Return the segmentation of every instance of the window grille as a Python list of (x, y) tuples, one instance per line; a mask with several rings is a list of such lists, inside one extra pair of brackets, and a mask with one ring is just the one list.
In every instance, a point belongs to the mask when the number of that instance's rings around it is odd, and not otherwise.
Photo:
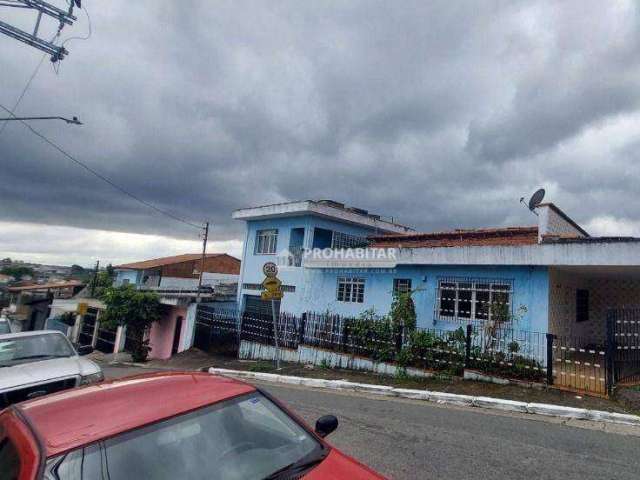
[(435, 316), (437, 320), (472, 321), (487, 321), (507, 320), (511, 317), (512, 307), (513, 280), (500, 279), (476, 279), (452, 277), (439, 279), (436, 294), (437, 299)]
[(366, 247), (368, 243), (367, 237), (361, 237), (334, 231), (332, 235), (332, 241), (331, 248), (335, 249), (339, 249), (361, 247)]
[(411, 279), (401, 278), (393, 279), (393, 291), (394, 295), (406, 293), (410, 292), (412, 287), (412, 283)]
[(276, 254), (277, 245), (278, 229), (269, 229), (267, 230), (258, 230), (256, 233), (256, 238), (254, 254)]

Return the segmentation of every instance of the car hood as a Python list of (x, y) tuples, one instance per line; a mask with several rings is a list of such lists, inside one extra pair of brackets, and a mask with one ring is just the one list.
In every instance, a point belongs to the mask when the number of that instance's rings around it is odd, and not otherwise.
[(72, 357), (59, 358), (26, 363), (13, 366), (0, 368), (0, 392), (6, 390), (10, 390), (21, 387), (66, 377), (88, 375), (100, 371), (100, 367), (93, 362), (87, 359), (77, 356)]
[(355, 480), (384, 480), (384, 477), (352, 458), (333, 448), (327, 457), (316, 467), (303, 477), (306, 480), (342, 480), (346, 479)]

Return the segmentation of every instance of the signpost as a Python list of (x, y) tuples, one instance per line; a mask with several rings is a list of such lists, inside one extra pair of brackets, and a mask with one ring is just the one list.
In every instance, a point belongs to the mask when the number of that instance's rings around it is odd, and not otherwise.
[(263, 290), (260, 297), (264, 300), (270, 300), (272, 313), (274, 333), (274, 340), (276, 364), (276, 368), (280, 370), (280, 356), (278, 340), (277, 319), (275, 304), (275, 300), (280, 300), (283, 296), (283, 292), (281, 288), (281, 282), (277, 277), (278, 269), (276, 264), (272, 262), (268, 262), (263, 265), (263, 272), (266, 278), (262, 283)]

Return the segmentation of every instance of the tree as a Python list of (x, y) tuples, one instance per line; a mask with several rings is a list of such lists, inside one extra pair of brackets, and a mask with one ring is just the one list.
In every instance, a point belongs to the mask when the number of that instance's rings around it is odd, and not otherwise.
[(84, 274), (85, 270), (82, 266), (75, 264), (73, 264), (70, 268), (71, 275), (80, 275)]
[(0, 273), (11, 276), (18, 280), (23, 276), (27, 275), (30, 276), (34, 276), (34, 272), (32, 268), (24, 266), (9, 266), (3, 268)]
[(412, 296), (413, 291), (409, 291), (405, 292), (394, 292), (393, 299), (389, 315), (396, 328), (402, 326), (407, 332), (415, 330), (417, 318), (415, 309), (415, 305)]
[(117, 287), (107, 287), (102, 294), (102, 299), (107, 308), (101, 317), (101, 321), (114, 326), (127, 326), (128, 336), (137, 340), (131, 353), (133, 361), (146, 361), (150, 349), (148, 340), (143, 340), (145, 335), (153, 323), (159, 320), (161, 315), (160, 311), (161, 307), (156, 293), (136, 290), (133, 285), (124, 285)]
[(92, 292), (92, 297), (97, 298), (101, 298), (106, 290), (108, 288), (112, 286), (113, 282), (113, 278), (109, 275), (108, 271), (97, 272), (99, 273), (95, 276), (92, 276), (87, 286), (90, 292)]

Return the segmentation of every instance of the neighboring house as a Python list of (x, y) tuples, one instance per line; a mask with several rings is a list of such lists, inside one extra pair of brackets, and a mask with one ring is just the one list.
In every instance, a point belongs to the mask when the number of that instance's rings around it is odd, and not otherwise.
[[(600, 344), (605, 336), (607, 309), (640, 304), (640, 237), (592, 237), (554, 204), (546, 203), (536, 207), (538, 224), (534, 226), (479, 229), (429, 233), (404, 232), (405, 227), (390, 223), (384, 229), (377, 218), (373, 229), (368, 226), (369, 216), (336, 206), (308, 201), (238, 210), (232, 217), (248, 221), (243, 257), (239, 301), (245, 310), (266, 309), (268, 304), (259, 300), (259, 285), (264, 277), (261, 268), (265, 261), (277, 261), (285, 290), (280, 310), (296, 314), (311, 311), (355, 316), (372, 307), (382, 315), (389, 311), (394, 291), (412, 290), (419, 326), (426, 328), (454, 329), (472, 322), (487, 322), (498, 309), (505, 311), (517, 329), (585, 337), (588, 343)], [(300, 238), (297, 244), (305, 248), (329, 248), (320, 255), (309, 252), (292, 262), (281, 257), (290, 255), (292, 238)], [(361, 243), (353, 237), (368, 236)], [(347, 237), (353, 244), (337, 241)], [(335, 232), (327, 235), (323, 229)]]
[[(159, 295), (163, 310), (163, 315), (160, 321), (153, 324), (149, 336), (151, 349), (150, 358), (165, 359), (192, 346), (195, 324), (195, 311), (198, 303), (214, 303), (222, 308), (236, 308), (235, 299), (241, 260), (226, 254), (211, 253), (206, 255), (203, 263), (201, 254), (187, 254), (119, 265), (114, 267), (116, 275), (114, 285), (131, 284), (142, 290), (154, 291)], [(202, 269), (202, 289), (198, 290), (198, 281)]]
[(308, 296), (317, 294), (320, 301), (330, 301), (331, 297), (322, 296), (319, 291), (306, 293), (305, 271), (303, 267), (303, 252), (308, 249), (341, 248), (366, 245), (368, 236), (387, 233), (400, 234), (412, 232), (412, 229), (363, 210), (329, 200), (312, 201), (308, 200), (241, 209), (233, 212), (233, 218), (246, 221), (246, 232), (243, 250), (238, 299), (240, 307), (245, 311), (260, 313), (270, 313), (270, 303), (260, 300), (261, 283), (265, 279), (261, 269), (265, 262), (273, 261), (279, 265), (279, 276), (286, 294), (281, 302), (276, 302), (277, 309), (293, 313), (301, 313), (309, 308)]
[(44, 328), (46, 320), (49, 316), (50, 305), (54, 299), (68, 299), (72, 297), (83, 288), (84, 284), (78, 281), (73, 280), (62, 282), (16, 286), (12, 286), (7, 289), (11, 297), (9, 306), (5, 311), (6, 316), (11, 320), (13, 332), (40, 330)]
[(0, 285), (5, 285), (9, 283), (14, 281), (14, 277), (8, 275), (2, 274), (0, 274)]

